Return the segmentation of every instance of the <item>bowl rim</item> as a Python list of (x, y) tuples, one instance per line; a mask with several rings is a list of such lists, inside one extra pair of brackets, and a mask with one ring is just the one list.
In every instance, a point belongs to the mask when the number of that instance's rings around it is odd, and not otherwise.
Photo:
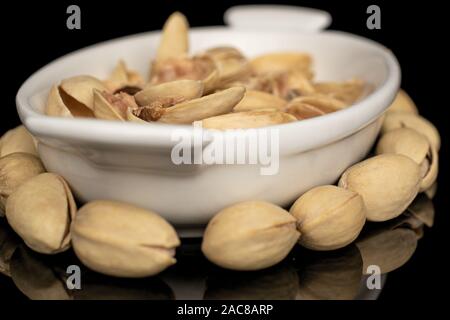
[[(112, 146), (125, 144), (131, 147), (173, 146), (174, 142), (171, 137), (174, 129), (184, 129), (186, 134), (193, 135), (194, 131), (193, 125), (179, 125), (154, 123), (150, 125), (132, 122), (123, 122), (84, 118), (74, 118), (52, 117), (33, 110), (29, 101), (36, 86), (36, 79), (40, 77), (50, 69), (81, 53), (103, 46), (123, 41), (160, 34), (160, 30), (144, 32), (107, 40), (73, 51), (54, 60), (34, 72), (20, 87), (16, 96), (16, 104), (18, 113), (22, 122), (31, 133), (40, 136), (72, 141), (89, 142)], [(280, 133), (289, 134), (302, 130), (304, 132), (320, 127), (328, 127), (340, 122), (350, 124), (346, 126), (341, 126), (332, 132), (316, 138), (314, 142), (304, 145), (303, 151), (339, 140), (356, 132), (374, 121), (388, 108), (390, 104), (368, 108), (370, 104), (386, 96), (392, 102), (400, 85), (401, 73), (399, 64), (393, 53), (382, 45), (372, 40), (346, 32), (331, 30), (312, 34), (304, 33), (283, 31), (265, 32), (268, 37), (282, 34), (288, 36), (313, 36), (328, 35), (346, 38), (361, 43), (380, 55), (387, 69), (387, 77), (380, 86), (366, 97), (348, 108), (314, 118), (267, 127), (257, 128), (252, 130), (280, 129)], [(237, 32), (252, 35), (259, 31), (239, 30), (224, 26), (214, 26), (212, 27), (197, 27), (189, 29), (191, 33), (196, 33), (216, 31)], [(208, 132), (212, 132), (209, 128), (204, 130)], [(237, 129), (245, 132), (247, 129)]]

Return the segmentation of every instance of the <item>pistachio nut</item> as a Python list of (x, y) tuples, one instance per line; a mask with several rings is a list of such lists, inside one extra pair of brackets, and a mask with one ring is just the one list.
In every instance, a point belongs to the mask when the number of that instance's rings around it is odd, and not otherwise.
[(417, 114), (404, 112), (397, 112), (394, 111), (386, 113), (381, 130), (381, 134), (384, 134), (389, 131), (403, 127), (410, 128), (417, 131), (426, 136), (436, 151), (439, 151), (441, 142), (440, 141), (440, 136), (438, 131), (433, 124), (426, 119)]
[(0, 148), (0, 158), (12, 153), (19, 152), (32, 154), (38, 156), (35, 142), (33, 137), (26, 128), (22, 125), (8, 131), (1, 137)]
[(169, 107), (182, 102), (202, 97), (204, 86), (201, 81), (193, 80), (178, 80), (155, 85), (148, 85), (134, 96), (139, 106), (147, 106), (159, 101), (162, 107)]
[(360, 194), (364, 201), (366, 208), (366, 218), (370, 221), (385, 221), (399, 216), (409, 205), (413, 201), (419, 190), (421, 181), (421, 171), (419, 165), (409, 158), (403, 155), (391, 154), (383, 154), (368, 159), (354, 165), (349, 168), (344, 172), (339, 181), (339, 186), (343, 188), (351, 190)]
[(426, 136), (412, 129), (404, 127), (402, 128), (395, 129), (384, 134), (379, 141), (376, 150), (376, 154), (392, 153), (406, 155), (420, 165), (422, 174), (421, 191), (428, 189), (436, 181), (438, 172), (438, 157), (437, 152), (434, 147), (430, 143)]
[(130, 108), (137, 108), (137, 105), (135, 101), (134, 97), (124, 92), (121, 92), (114, 94), (104, 91), (101, 92), (95, 89), (94, 90), (94, 107), (93, 111), (96, 118), (100, 119), (109, 120), (120, 120), (125, 121), (127, 118), (127, 110)]
[(24, 241), (26, 245), (35, 251), (46, 254), (53, 254), (67, 250), (70, 246), (70, 236), (69, 227), (76, 211), (75, 201), (67, 184), (62, 177), (52, 173), (43, 173), (25, 182), (16, 189), (9, 197), (6, 206), (6, 215), (8, 222), (13, 229)]
[(195, 123), (201, 124), (203, 128), (222, 130), (256, 128), (292, 122), (297, 120), (292, 115), (272, 109), (260, 109), (260, 110), (240, 112), (233, 113), (207, 118)]
[(266, 202), (258, 201), (250, 201), (237, 204), (224, 209), (214, 216), (208, 224), (203, 236), (202, 251), (210, 261), (224, 268), (235, 270), (259, 270), (275, 265), (285, 258), (297, 242), (300, 235), (295, 226), (295, 219), (288, 212), (277, 206)]
[(343, 101), (347, 105), (351, 105), (363, 97), (365, 93), (368, 89), (363, 81), (356, 79), (342, 82), (321, 82), (314, 84), (314, 88), (316, 93), (330, 96), (331, 97)]
[(105, 85), (99, 80), (91, 76), (77, 76), (63, 80), (60, 85), (56, 85), (51, 88), (46, 107), (45, 113), (52, 116), (75, 117), (94, 117), (93, 111), (94, 107), (94, 99), (93, 90), (96, 89), (100, 91), (108, 91)]
[(180, 243), (176, 232), (168, 222), (154, 212), (123, 203), (108, 201), (93, 201), (80, 208), (71, 226), (72, 240), (72, 245), (77, 256), (85, 265), (93, 270), (107, 275), (123, 277), (144, 277), (157, 274), (176, 262), (174, 257), (176, 248)]
[(370, 270), (368, 267), (372, 265), (378, 265), (382, 273), (387, 273), (397, 269), (404, 265), (411, 257), (415, 251), (417, 246), (417, 237), (414, 231), (408, 228), (381, 228), (381, 230), (376, 230), (357, 240), (356, 244), (361, 254), (363, 262), (363, 271), (366, 275)]
[(424, 193), (420, 193), (414, 200), (411, 205), (407, 208), (407, 212), (419, 220), (428, 227), (432, 227), (434, 223), (435, 211), (433, 203)]
[(43, 165), (38, 157), (29, 153), (17, 152), (19, 153), (12, 153), (6, 156), (0, 158), (0, 209), (5, 208), (6, 201), (11, 194), (22, 184), (33, 177), (45, 171)]
[(189, 26), (188, 22), (186, 18), (182, 13), (178, 12), (174, 12), (166, 21), (163, 27), (162, 34), (159, 46), (157, 50), (156, 57), (157, 60), (160, 61), (172, 58), (177, 58), (185, 56), (188, 52), (189, 48), (188, 33)]
[(189, 124), (202, 119), (231, 112), (234, 107), (243, 97), (245, 93), (245, 89), (242, 87), (234, 87), (219, 92), (188, 101), (183, 102), (170, 107), (164, 108), (159, 105), (155, 106), (143, 107), (131, 110), (131, 113), (128, 120), (142, 122), (141, 120), (148, 121), (157, 121), (162, 123), (181, 124)]
[(123, 92), (133, 95), (137, 92), (141, 90), (144, 85), (144, 81), (140, 74), (133, 70), (129, 70), (126, 64), (123, 60), (119, 60), (119, 61), (114, 69), (108, 79), (104, 81), (110, 92), (116, 93)]
[(287, 52), (280, 52), (278, 53), (274, 53), (262, 55), (251, 60), (250, 62), (253, 72), (258, 75), (264, 74), (279, 73), (288, 72), (293, 70), (302, 71), (306, 75), (311, 76), (311, 71), (312, 59), (310, 55), (305, 53)]
[(243, 99), (234, 107), (233, 111), (235, 112), (252, 111), (261, 109), (274, 108), (280, 110), (282, 110), (287, 103), (287, 101), (279, 97), (272, 94), (261, 91), (251, 90), (246, 90), (246, 92)]
[(297, 220), (297, 227), (302, 236), (299, 241), (302, 246), (314, 250), (332, 250), (344, 247), (354, 241), (361, 231), (365, 223), (365, 208), (363, 200), (361, 196), (355, 192), (334, 186), (328, 185), (316, 187), (310, 190), (297, 199), (289, 211)]
[(418, 109), (414, 102), (410, 97), (404, 90), (400, 89), (397, 93), (397, 94), (394, 100), (390, 106), (387, 110), (387, 112), (406, 112), (416, 114), (418, 114)]
[(363, 262), (360, 254), (355, 246), (352, 245), (344, 249), (330, 252), (312, 252), (308, 256), (303, 254), (300, 260), (301, 264), (299, 270), (299, 290), (297, 295), (299, 300), (351, 300), (356, 298), (359, 292), (362, 275)]
[(318, 95), (314, 95), (310, 96), (307, 96), (295, 98), (288, 103), (284, 111), (295, 116), (299, 120), (301, 120), (319, 116), (329, 113), (337, 111), (346, 107), (345, 103), (337, 99), (328, 96)]

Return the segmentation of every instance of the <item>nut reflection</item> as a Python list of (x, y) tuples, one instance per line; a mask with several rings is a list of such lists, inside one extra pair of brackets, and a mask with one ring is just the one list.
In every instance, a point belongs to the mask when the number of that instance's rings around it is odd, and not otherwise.
[(213, 270), (206, 281), (207, 287), (203, 299), (218, 300), (284, 300), (295, 299), (299, 281), (296, 271), (291, 264), (286, 263), (264, 270), (252, 272), (236, 272), (220, 269)]
[(0, 273), (1, 273), (7, 276), (11, 276), (10, 271), (10, 261), (13, 254), (16, 249), (20, 243), (18, 238), (7, 225), (6, 220), (0, 220)]
[(416, 198), (410, 206), (408, 207), (407, 212), (411, 214), (411, 215), (419, 220), (428, 227), (432, 227), (434, 223), (435, 212), (433, 202), (425, 194), (421, 193)]
[[(319, 253), (315, 252), (309, 253), (305, 260), (301, 262), (301, 266), (299, 271), (300, 283), (297, 298), (307, 300), (350, 300), (355, 298), (359, 293), (362, 274), (362, 269), (363, 263), (359, 252), (353, 245), (342, 250)], [(302, 259), (300, 254), (298, 259)]]

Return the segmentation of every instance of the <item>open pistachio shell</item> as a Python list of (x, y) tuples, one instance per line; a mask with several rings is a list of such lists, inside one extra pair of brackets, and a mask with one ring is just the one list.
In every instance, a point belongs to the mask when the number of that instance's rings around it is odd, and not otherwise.
[(219, 76), (219, 80), (222, 85), (229, 82), (238, 80), (246, 77), (250, 75), (252, 70), (249, 63), (240, 51), (235, 48), (231, 47), (218, 47), (207, 50), (204, 54), (210, 58), (214, 61), (218, 70)]
[(243, 99), (234, 107), (233, 111), (236, 112), (249, 111), (263, 109), (272, 108), (280, 110), (287, 104), (287, 101), (283, 99), (272, 94), (260, 91), (252, 90), (246, 90), (246, 92)]
[(404, 90), (400, 89), (391, 105), (387, 110), (387, 112), (407, 112), (415, 114), (418, 114), (418, 109), (414, 102), (410, 97)]
[(70, 104), (71, 110), (69, 108), (62, 99), (59, 86), (54, 85), (51, 89), (48, 97), (45, 112), (47, 115), (52, 116), (66, 117), (79, 116), (92, 117), (92, 113), (89, 109), (82, 105), (74, 102)]
[(110, 76), (106, 81), (105, 79), (105, 84), (111, 92), (129, 91), (130, 90), (138, 91), (144, 86), (144, 81), (142, 77), (136, 72), (128, 69), (124, 61), (120, 59)]
[[(103, 83), (95, 77), (89, 76), (76, 76), (71, 78), (65, 79), (61, 82), (60, 87), (60, 91), (62, 91), (77, 102), (83, 105), (91, 110), (94, 108), (94, 103), (93, 90), (96, 89), (100, 91), (107, 91), (107, 89)], [(65, 97), (62, 95), (63, 101)], [(67, 101), (65, 104), (67, 105)]]
[(2, 136), (0, 146), (0, 158), (5, 156), (16, 152), (20, 152), (32, 154), (38, 156), (34, 139), (27, 129), (22, 125), (8, 131)]
[(364, 82), (358, 79), (348, 80), (350, 81), (340, 82), (321, 82), (314, 84), (315, 93), (327, 95), (336, 99), (343, 101), (346, 105), (350, 105), (362, 98), (367, 90), (366, 86)]
[(204, 86), (201, 81), (193, 80), (178, 80), (155, 85), (148, 85), (134, 96), (139, 106), (147, 106), (155, 102), (160, 102), (163, 107), (169, 107), (181, 102), (201, 97), (203, 93)]
[(282, 91), (282, 96), (289, 100), (299, 96), (303, 96), (315, 94), (316, 90), (308, 77), (305, 76), (304, 72), (300, 72), (296, 70), (292, 70), (286, 74), (283, 80), (283, 85), (284, 87)]
[(286, 72), (293, 70), (299, 70), (303, 71), (307, 74), (310, 73), (311, 63), (312, 65), (312, 57), (308, 54), (303, 53), (283, 52), (278, 53), (266, 54), (255, 58), (251, 60), (251, 66), (253, 70), (256, 74), (262, 74)]
[(256, 128), (286, 123), (296, 121), (296, 118), (290, 114), (278, 111), (266, 110), (256, 110), (254, 111), (249, 111), (232, 113), (208, 118), (202, 120), (201, 124), (203, 128), (216, 129), (220, 130), (235, 129)]
[(53, 254), (67, 250), (70, 246), (70, 236), (69, 227), (76, 211), (75, 201), (67, 184), (62, 177), (52, 173), (42, 173), (20, 185), (10, 196), (6, 205), (6, 216), (10, 225), (14, 230), (24, 241), (30, 248), (38, 252), (48, 254)]
[(310, 96), (299, 97), (294, 99), (288, 103), (284, 111), (295, 116), (298, 120), (306, 119), (322, 115), (340, 110), (346, 107), (345, 103), (337, 99), (328, 96), (320, 95), (314, 95)]
[(94, 90), (94, 113), (95, 117), (99, 119), (110, 120), (120, 120), (125, 121), (127, 118), (127, 111), (129, 108), (133, 108), (137, 107), (134, 98), (124, 92), (120, 92), (114, 95), (110, 93), (106, 92), (101, 92), (97, 90)]
[(210, 117), (231, 112), (234, 107), (243, 97), (245, 93), (245, 89), (242, 87), (236, 87), (225, 90), (199, 98), (181, 103), (164, 109), (161, 116), (157, 121), (165, 123), (182, 124), (190, 124), (195, 121), (204, 119)]
[(189, 49), (188, 32), (189, 25), (187, 19), (182, 13), (178, 12), (174, 12), (166, 21), (164, 25), (160, 42), (159, 46), (157, 50), (156, 59), (160, 61), (171, 58), (177, 58), (183, 56), (187, 54)]
[(398, 128), (405, 127), (413, 129), (425, 135), (437, 151), (439, 151), (440, 145), (440, 136), (438, 131), (433, 124), (426, 119), (416, 114), (404, 112), (397, 112), (394, 111), (386, 113), (383, 124), (381, 130), (382, 135), (387, 132)]

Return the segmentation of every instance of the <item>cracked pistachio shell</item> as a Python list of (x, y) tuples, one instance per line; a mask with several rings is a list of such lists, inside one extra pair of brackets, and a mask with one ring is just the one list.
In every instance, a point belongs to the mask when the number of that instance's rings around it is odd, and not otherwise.
[(428, 138), (432, 146), (438, 151), (440, 147), (440, 136), (438, 131), (433, 124), (426, 119), (417, 114), (402, 112), (397, 112), (394, 111), (386, 113), (381, 130), (381, 134), (384, 134), (389, 131), (403, 127), (410, 128), (419, 132)]
[(188, 22), (186, 18), (182, 13), (178, 12), (174, 12), (166, 21), (163, 27), (160, 43), (156, 55), (156, 60), (162, 60), (172, 58), (177, 58), (185, 55), (188, 53), (189, 47), (188, 32), (189, 26)]
[(56, 85), (51, 88), (47, 102), (45, 113), (52, 116), (73, 117), (94, 117), (93, 111), (94, 107), (94, 89), (101, 91), (107, 91), (106, 86), (99, 80), (91, 76), (75, 76), (75, 77), (64, 79), (59, 86)]
[(314, 88), (316, 93), (326, 95), (342, 101), (347, 105), (351, 105), (362, 97), (367, 89), (365, 83), (358, 79), (353, 79), (348, 81), (342, 82), (321, 82), (314, 84)]
[(169, 107), (181, 102), (202, 97), (204, 87), (203, 82), (196, 80), (177, 80), (156, 85), (148, 85), (141, 91), (135, 94), (136, 103), (141, 106), (147, 106), (155, 102), (159, 102), (164, 107)]
[(176, 263), (175, 257), (175, 249), (180, 243), (174, 228), (165, 220), (154, 212), (123, 203), (110, 201), (93, 201), (80, 208), (71, 227), (73, 248), (76, 254), (83, 264), (95, 271), (108, 275), (133, 278), (151, 276), (159, 273), (168, 267)]
[(67, 184), (62, 177), (52, 173), (43, 173), (25, 182), (16, 189), (10, 196), (6, 205), (6, 215), (8, 222), (13, 229), (24, 241), (26, 245), (35, 251), (46, 254), (54, 254), (67, 250), (70, 246), (70, 224), (76, 212), (76, 207), (74, 199), (70, 190)]
[(143, 88), (144, 82), (143, 78), (136, 72), (128, 69), (125, 62), (120, 59), (116, 66), (107, 80), (105, 80), (105, 84), (111, 92), (124, 91), (132, 89), (133, 90), (139, 90)]
[(405, 155), (413, 160), (420, 165), (422, 173), (421, 192), (427, 189), (436, 181), (438, 172), (438, 156), (436, 151), (427, 138), (427, 137), (415, 130), (405, 127), (389, 131), (383, 135), (378, 143), (376, 150), (376, 154), (392, 153)]
[(267, 109), (261, 109), (259, 110), (249, 111), (232, 113), (208, 118), (198, 122), (204, 128), (222, 130), (256, 128), (292, 122), (297, 120), (295, 117), (287, 113), (281, 112), (277, 110)]
[(328, 96), (322, 95), (315, 95), (311, 96), (298, 97), (292, 100), (288, 103), (284, 111), (293, 115), (299, 120), (301, 120), (319, 116), (340, 110), (346, 107), (345, 103), (337, 99)]
[(214, 216), (207, 226), (202, 241), (202, 251), (210, 261), (224, 268), (235, 270), (259, 270), (275, 265), (284, 259), (295, 245), (300, 235), (296, 228), (295, 219), (285, 210), (275, 205), (260, 201), (249, 201), (237, 204), (224, 209)]
[(421, 171), (419, 165), (406, 156), (394, 154), (383, 154), (368, 159), (354, 165), (349, 168), (344, 172), (339, 181), (339, 186), (346, 189), (359, 193), (363, 198), (366, 208), (366, 218), (370, 221), (385, 221), (399, 216), (409, 205), (413, 201), (419, 190), (421, 182)]
[(404, 90), (400, 89), (391, 105), (387, 110), (387, 112), (407, 112), (409, 113), (418, 114), (418, 109), (414, 102), (410, 97)]
[(207, 50), (204, 55), (210, 58), (215, 64), (218, 70), (219, 76), (219, 81), (222, 85), (229, 82), (236, 81), (242, 78), (244, 78), (250, 75), (252, 70), (248, 61), (243, 55), (240, 51), (235, 48), (231, 47), (218, 47)]
[(38, 157), (28, 153), (12, 153), (8, 155), (0, 158), (0, 208), (5, 206), (8, 198), (21, 184), (45, 171), (43, 165)]
[(287, 103), (287, 101), (277, 96), (262, 91), (250, 90), (246, 90), (246, 92), (243, 99), (234, 107), (233, 112), (237, 112), (250, 111), (262, 109), (272, 108), (282, 110)]
[(125, 121), (127, 118), (127, 109), (138, 107), (133, 97), (125, 92), (121, 92), (113, 94), (106, 92), (101, 92), (95, 89), (94, 90), (94, 113), (95, 117), (99, 119), (110, 120), (118, 120)]
[(366, 275), (369, 266), (374, 265), (379, 266), (381, 270), (381, 273), (387, 273), (397, 269), (404, 265), (411, 257), (415, 251), (417, 246), (417, 236), (413, 229), (399, 227), (401, 228), (387, 228), (375, 231), (357, 240), (356, 244), (361, 254), (363, 261), (363, 271)]
[(312, 59), (310, 55), (305, 53), (283, 52), (275, 53), (262, 55), (251, 60), (250, 63), (253, 71), (257, 74), (266, 74), (273, 73), (288, 72), (294, 70), (301, 70), (306, 72), (310, 70), (312, 63)]
[(290, 209), (290, 213), (297, 219), (297, 227), (302, 236), (299, 241), (302, 246), (314, 250), (332, 250), (344, 247), (354, 241), (362, 230), (366, 220), (364, 203), (361, 196), (355, 192), (334, 186), (328, 185), (316, 187), (310, 190), (301, 196)]
[(19, 152), (28, 153), (33, 155), (38, 156), (35, 142), (33, 137), (26, 128), (22, 125), (8, 131), (2, 136), (0, 146), (0, 157), (3, 157), (9, 154)]

